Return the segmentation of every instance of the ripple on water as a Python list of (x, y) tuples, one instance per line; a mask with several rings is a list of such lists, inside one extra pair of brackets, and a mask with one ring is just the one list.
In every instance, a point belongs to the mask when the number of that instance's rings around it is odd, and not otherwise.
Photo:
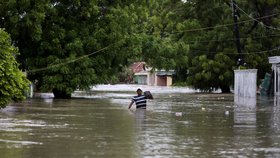
[(32, 141), (32, 139), (28, 138), (29, 137), (23, 138), (22, 136), (24, 135), (33, 137), (34, 133), (33, 131), (37, 129), (54, 128), (64, 128), (68, 126), (68, 124), (49, 124), (44, 121), (40, 120), (32, 120), (28, 119), (24, 120), (16, 118), (1, 118), (0, 121), (0, 132), (4, 132), (4, 133), (0, 139), (0, 143), (4, 143), (7, 145), (1, 146), (0, 147), (1, 148), (21, 148), (24, 146), (38, 145), (42, 145), (44, 143), (37, 141)]
[(12, 144), (19, 144), (15, 146), (24, 145), (40, 145), (44, 143), (29, 141), (24, 141), (14, 140), (10, 140), (0, 139), (0, 143), (1, 142)]

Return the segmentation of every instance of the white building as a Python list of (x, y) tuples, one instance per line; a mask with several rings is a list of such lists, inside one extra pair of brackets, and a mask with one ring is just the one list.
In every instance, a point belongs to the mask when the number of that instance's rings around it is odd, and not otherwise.
[(154, 70), (150, 67), (147, 67), (145, 63), (146, 62), (136, 62), (130, 66), (132, 70), (134, 73), (134, 82), (138, 84), (144, 85), (157, 86), (171, 86), (173, 83), (173, 75), (175, 74), (174, 70), (167, 71), (165, 70)]
[(141, 71), (134, 74), (134, 78), (136, 83), (144, 85), (157, 86), (171, 86), (173, 83), (173, 79), (174, 71), (157, 70), (153, 71), (155, 72), (147, 70), (145, 71)]

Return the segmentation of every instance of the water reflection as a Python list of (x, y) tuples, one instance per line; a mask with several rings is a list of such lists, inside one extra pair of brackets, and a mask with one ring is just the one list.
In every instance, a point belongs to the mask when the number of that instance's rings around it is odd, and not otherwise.
[(147, 117), (147, 110), (143, 109), (138, 109), (134, 110), (130, 109), (131, 113), (135, 114), (134, 115), (135, 120), (135, 124), (136, 130), (141, 130), (144, 125), (145, 122)]
[(274, 99), (274, 104), (272, 116), (272, 122), (271, 120), (272, 124), (272, 128), (273, 127), (277, 130), (279, 131), (280, 129), (280, 96), (275, 96)]
[(280, 104), (280, 96), (275, 96), (274, 99), (274, 106), (279, 106)]
[(234, 98), (235, 107), (234, 108), (234, 121), (235, 127), (238, 126), (238, 127), (242, 126), (249, 127), (256, 127), (256, 98), (241, 97), (235, 95)]

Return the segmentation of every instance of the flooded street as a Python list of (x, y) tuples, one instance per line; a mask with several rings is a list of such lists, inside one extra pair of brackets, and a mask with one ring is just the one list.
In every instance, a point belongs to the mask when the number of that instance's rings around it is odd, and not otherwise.
[(0, 158), (105, 158), (147, 158), (154, 157), (158, 158), (205, 157), (280, 157), (280, 102), (279, 98), (262, 97), (258, 96), (257, 100), (251, 105), (241, 107), (234, 104), (234, 94), (203, 94), (187, 88), (143, 87), (143, 91), (150, 90), (154, 96), (155, 100), (148, 100), (148, 110), (135, 110), (135, 104), (131, 111), (127, 108), (137, 86), (105, 86), (93, 87), (92, 92), (76, 92), (73, 99), (67, 100), (55, 100), (51, 98), (39, 99), (31, 99), (19, 104), (13, 104), (0, 111)]

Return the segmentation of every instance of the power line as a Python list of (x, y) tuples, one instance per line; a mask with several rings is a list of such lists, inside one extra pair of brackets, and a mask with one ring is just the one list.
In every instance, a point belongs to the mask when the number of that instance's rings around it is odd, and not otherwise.
[[(32, 73), (47, 70), (56, 67), (64, 65), (75, 62), (89, 56), (93, 55), (106, 49), (110, 47), (111, 45), (108, 46), (103, 48), (99, 50), (89, 54), (79, 57), (75, 59), (70, 60), (63, 63), (56, 64), (52, 65), (42, 68), (31, 70), (28, 71), (28, 73)], [(229, 23), (231, 24), (227, 24), (209, 27), (198, 28), (186, 30), (178, 31), (170, 33), (168, 34), (176, 34), (186, 32), (190, 32), (201, 31), (211, 29), (226, 27), (231, 26), (236, 24), (234, 23)], [(257, 19), (262, 19), (274, 16), (280, 14), (278, 13), (256, 18), (253, 18), (249, 15), (243, 10), (235, 4), (234, 4), (235, 6), (250, 18), (250, 20), (246, 20), (238, 22), (237, 24), (239, 24), (251, 21), (256, 21), (260, 23), (262, 22)], [(254, 54), (270, 52), (280, 50), (280, 47), (275, 48), (270, 50), (256, 52), (246, 53), (240, 53), (243, 54)], [(206, 42), (221, 41), (225, 41), (236, 40), (234, 39), (230, 39), (226, 40), (220, 40), (202, 41), (199, 42)], [(279, 28), (276, 28), (263, 24), (265, 27), (276, 30), (280, 30)], [(256, 37), (259, 38), (274, 37), (272, 36), (264, 36), (260, 37)], [(235, 53), (223, 53), (226, 54), (237, 54)], [(215, 52), (207, 52), (210, 53), (217, 53)], [(192, 42), (198, 42), (196, 41), (189, 41)], [(280, 35), (275, 35), (278, 36)]]
[[(195, 41), (188, 41), (188, 43), (201, 43), (216, 42), (220, 42), (233, 41), (236, 39), (234, 38), (230, 38), (232, 39), (226, 38), (228, 39), (216, 40), (209, 40)], [(274, 35), (264, 36), (254, 36), (250, 38), (254, 39), (262, 39), (270, 37), (279, 37), (280, 35), (280, 34), (272, 34)], [(240, 37), (240, 39), (246, 39), (250, 37), (248, 37)]]
[[(269, 52), (279, 51), (280, 50), (280, 46), (274, 48), (273, 49), (261, 51), (253, 52), (241, 53), (243, 55), (257, 54), (261, 54)], [(208, 53), (209, 54), (214, 54), (219, 52), (209, 52), (197, 50), (198, 51), (199, 51), (206, 54)], [(231, 55), (236, 55), (241, 54), (239, 53), (224, 53), (222, 54)]]
[(279, 46), (275, 48), (270, 50), (262, 51), (249, 53), (247, 54), (258, 54), (270, 52), (276, 51), (280, 50), (280, 47)]
[(75, 59), (70, 60), (62, 63), (52, 65), (42, 68), (31, 70), (27, 71), (27, 73), (32, 73), (46, 70), (56, 67), (64, 65), (75, 62), (82, 59), (86, 57), (88, 57), (95, 54), (100, 52), (104, 50), (109, 48), (112, 44), (99, 50), (89, 54), (79, 57)]
[(277, 28), (269, 26), (264, 24), (260, 21), (257, 19), (252, 17), (242, 9), (235, 4), (232, 4), (241, 11), (247, 16), (254, 21), (255, 21), (262, 24), (264, 27), (271, 29), (280, 31), (280, 28)]
[[(202, 31), (206, 30), (219, 28), (226, 27), (234, 25), (234, 23), (230, 23), (228, 24), (220, 25), (207, 27), (197, 28), (185, 30), (172, 32), (173, 33), (166, 33), (169, 34), (175, 34), (187, 32), (191, 32)], [(263, 19), (274, 16), (279, 14), (280, 13), (276, 13), (274, 14), (273, 14), (265, 16), (252, 19), (241, 21), (240, 20), (237, 24), (245, 23), (247, 22), (254, 21), (258, 19)]]

